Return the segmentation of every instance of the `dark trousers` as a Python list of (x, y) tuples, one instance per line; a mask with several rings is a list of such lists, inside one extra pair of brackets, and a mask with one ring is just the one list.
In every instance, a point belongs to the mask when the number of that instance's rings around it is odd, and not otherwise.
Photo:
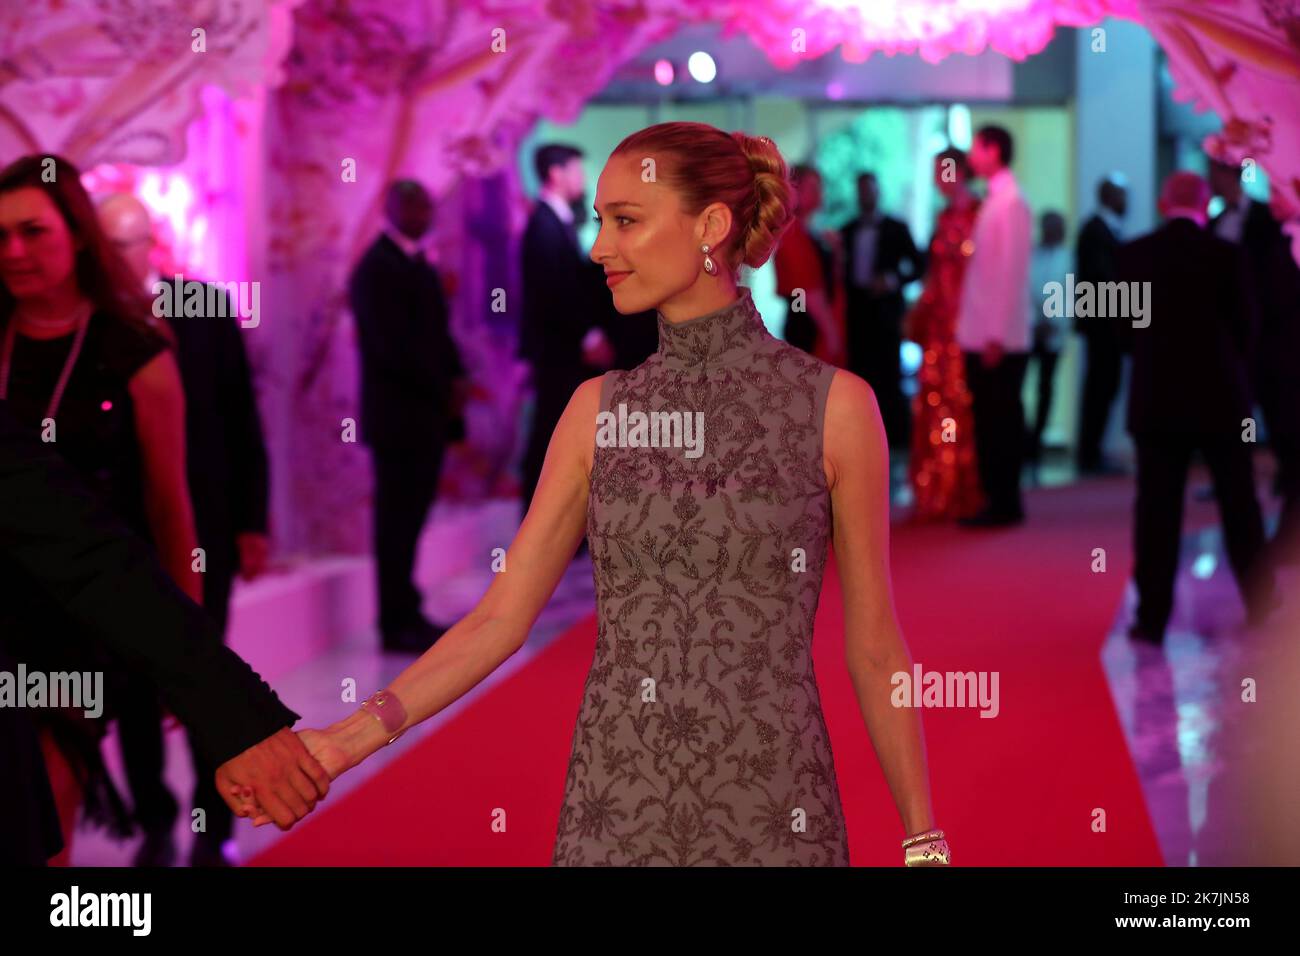
[[(187, 733), (192, 765), (195, 771), (196, 779), (193, 795), (193, 807), (205, 810), (206, 831), (196, 837), (218, 845), (232, 837), (233, 814), (216, 788), (215, 777), (217, 766), (203, 756), (192, 733)], [(214, 575), (210, 569), (204, 583), (205, 608), (217, 626), (222, 642), (226, 642), (230, 599), (235, 569), (233, 561)]]
[(1086, 469), (1102, 464), (1102, 446), (1112, 408), (1119, 390), (1122, 366), (1122, 351), (1117, 337), (1108, 330), (1086, 334), (1086, 369), (1083, 389), (1077, 460), (1078, 467)]
[(1163, 634), (1172, 610), (1180, 544), (1185, 487), (1192, 454), (1199, 449), (1210, 469), (1223, 527), (1224, 544), (1237, 585), (1248, 608), (1272, 595), (1272, 574), (1262, 557), (1265, 540), (1260, 506), (1255, 491), (1250, 445), (1241, 441), (1239, 433), (1230, 432), (1214, 437), (1145, 433), (1134, 436), (1137, 455), (1137, 495), (1135, 505), (1134, 538), (1135, 560), (1134, 577), (1138, 595), (1137, 623), (1153, 634)]
[(445, 449), (444, 442), (435, 438), (420, 448), (371, 447), (374, 478), (374, 513), (373, 528), (380, 630), (386, 638), (420, 619), (422, 599), (412, 580), (418, 541), (426, 519), (435, 500)]
[(1031, 456), (1035, 462), (1041, 457), (1042, 439), (1054, 400), (1054, 384), (1055, 372), (1059, 357), (1059, 352), (1049, 350), (1041, 345), (1035, 345), (1031, 354), (1037, 366), (1037, 398), (1034, 423), (1030, 438), (1030, 450)]
[(902, 313), (891, 301), (880, 302), (869, 297), (861, 297), (850, 303), (849, 339), (847, 343), (850, 369), (869, 383), (876, 395), (890, 448), (908, 448), (910, 435), (910, 410), (903, 391), (900, 358)]
[[(125, 690), (118, 711), (118, 733), (125, 773), (133, 802), (135, 819), (144, 831), (151, 833), (171, 830), (181, 809), (164, 781), (165, 747), (162, 723), (163, 709), (156, 687), (137, 671), (131, 670), (125, 677)], [(214, 778), (216, 767), (200, 755), (191, 734), (189, 740), (192, 763), (196, 776), (192, 807), (205, 810), (205, 830), (199, 837), (220, 843), (231, 836), (233, 816), (217, 791)], [(215, 622), (224, 642), (234, 571), (234, 560), (218, 560), (210, 554), (204, 577), (204, 608)]]
[(1025, 418), (1021, 394), (1028, 358), (1028, 352), (1006, 352), (994, 368), (986, 368), (979, 353), (965, 352), (968, 387), (971, 391), (978, 470), (990, 512), (999, 516), (1018, 516), (1023, 514), (1020, 480), (1024, 449)]

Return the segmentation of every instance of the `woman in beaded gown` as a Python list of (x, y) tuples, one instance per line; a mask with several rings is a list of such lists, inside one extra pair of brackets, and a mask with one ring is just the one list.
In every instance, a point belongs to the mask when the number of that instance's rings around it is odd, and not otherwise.
[[(381, 706), (394, 715), (388, 727), (364, 708), (328, 730), (302, 732), (307, 747), (335, 775), (452, 702), (518, 649), (587, 534), (597, 595), (598, 634), (573, 733), (552, 861), (557, 866), (847, 866), (848, 835), (812, 657), (813, 624), (832, 539), (844, 595), (845, 661), (906, 835), (915, 834), (924, 861), (947, 862), (947, 848), (933, 823), (918, 709), (891, 705), (892, 675), (913, 669), (894, 612), (889, 572), (887, 450), (879, 412), (868, 384), (769, 334), (737, 272), (764, 263), (792, 217), (786, 165), (771, 140), (678, 121), (633, 133), (614, 150), (599, 180), (595, 206), (600, 229), (590, 256), (603, 266), (619, 314), (657, 310), (658, 348), (642, 365), (590, 379), (576, 389), (550, 441), (536, 495), (495, 579), (478, 605), (386, 689)], [(844, 748), (866, 746), (865, 735), (836, 742)]]
[(967, 388), (963, 354), (954, 336), (962, 281), (973, 246), (971, 238), (979, 202), (968, 186), (969, 169), (964, 151), (951, 147), (935, 157), (935, 183), (949, 203), (939, 215), (929, 251), (924, 290), (907, 319), (906, 337), (922, 346), (923, 355), (914, 407), (914, 429), (909, 471), (914, 494), (914, 519), (955, 519), (975, 514), (984, 504), (976, 464), (971, 396)]

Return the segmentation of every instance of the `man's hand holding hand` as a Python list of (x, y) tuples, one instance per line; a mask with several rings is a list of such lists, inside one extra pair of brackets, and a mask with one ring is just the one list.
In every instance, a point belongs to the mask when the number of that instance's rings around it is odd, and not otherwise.
[(223, 764), (215, 771), (218, 791), (234, 813), (247, 817), (249, 803), (255, 803), (283, 830), (287, 830), (307, 815), (328, 792), (330, 775), (310, 753), (296, 734), (287, 727)]

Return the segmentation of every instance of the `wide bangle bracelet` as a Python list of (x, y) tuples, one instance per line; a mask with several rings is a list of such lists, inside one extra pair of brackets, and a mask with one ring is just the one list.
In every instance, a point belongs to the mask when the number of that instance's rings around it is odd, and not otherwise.
[(361, 708), (375, 717), (391, 736), (387, 743), (391, 744), (405, 732), (403, 727), (407, 719), (407, 715), (399, 699), (391, 691), (381, 690), (373, 694), (362, 703)]
[(909, 846), (905, 851), (905, 863), (907, 867), (936, 865), (951, 865), (950, 849), (945, 839), (937, 839)]
[(902, 843), (902, 848), (905, 850), (914, 845), (935, 840), (942, 840), (944, 837), (944, 831), (937, 829), (931, 829), (908, 837)]

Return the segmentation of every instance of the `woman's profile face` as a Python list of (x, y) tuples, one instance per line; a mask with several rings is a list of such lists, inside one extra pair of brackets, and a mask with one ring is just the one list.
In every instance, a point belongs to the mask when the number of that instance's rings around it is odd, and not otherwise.
[(0, 280), (15, 299), (21, 299), (44, 295), (67, 281), (75, 269), (76, 245), (63, 217), (49, 196), (39, 188), (26, 187), (0, 194)]
[(656, 308), (692, 286), (703, 274), (701, 244), (707, 242), (716, 250), (731, 224), (730, 212), (723, 203), (715, 203), (695, 216), (684, 214), (676, 192), (659, 181), (643, 181), (640, 160), (624, 155), (614, 155), (608, 160), (598, 180), (594, 203), (600, 230), (589, 254), (615, 282), (610, 286), (616, 310), (625, 315)]

